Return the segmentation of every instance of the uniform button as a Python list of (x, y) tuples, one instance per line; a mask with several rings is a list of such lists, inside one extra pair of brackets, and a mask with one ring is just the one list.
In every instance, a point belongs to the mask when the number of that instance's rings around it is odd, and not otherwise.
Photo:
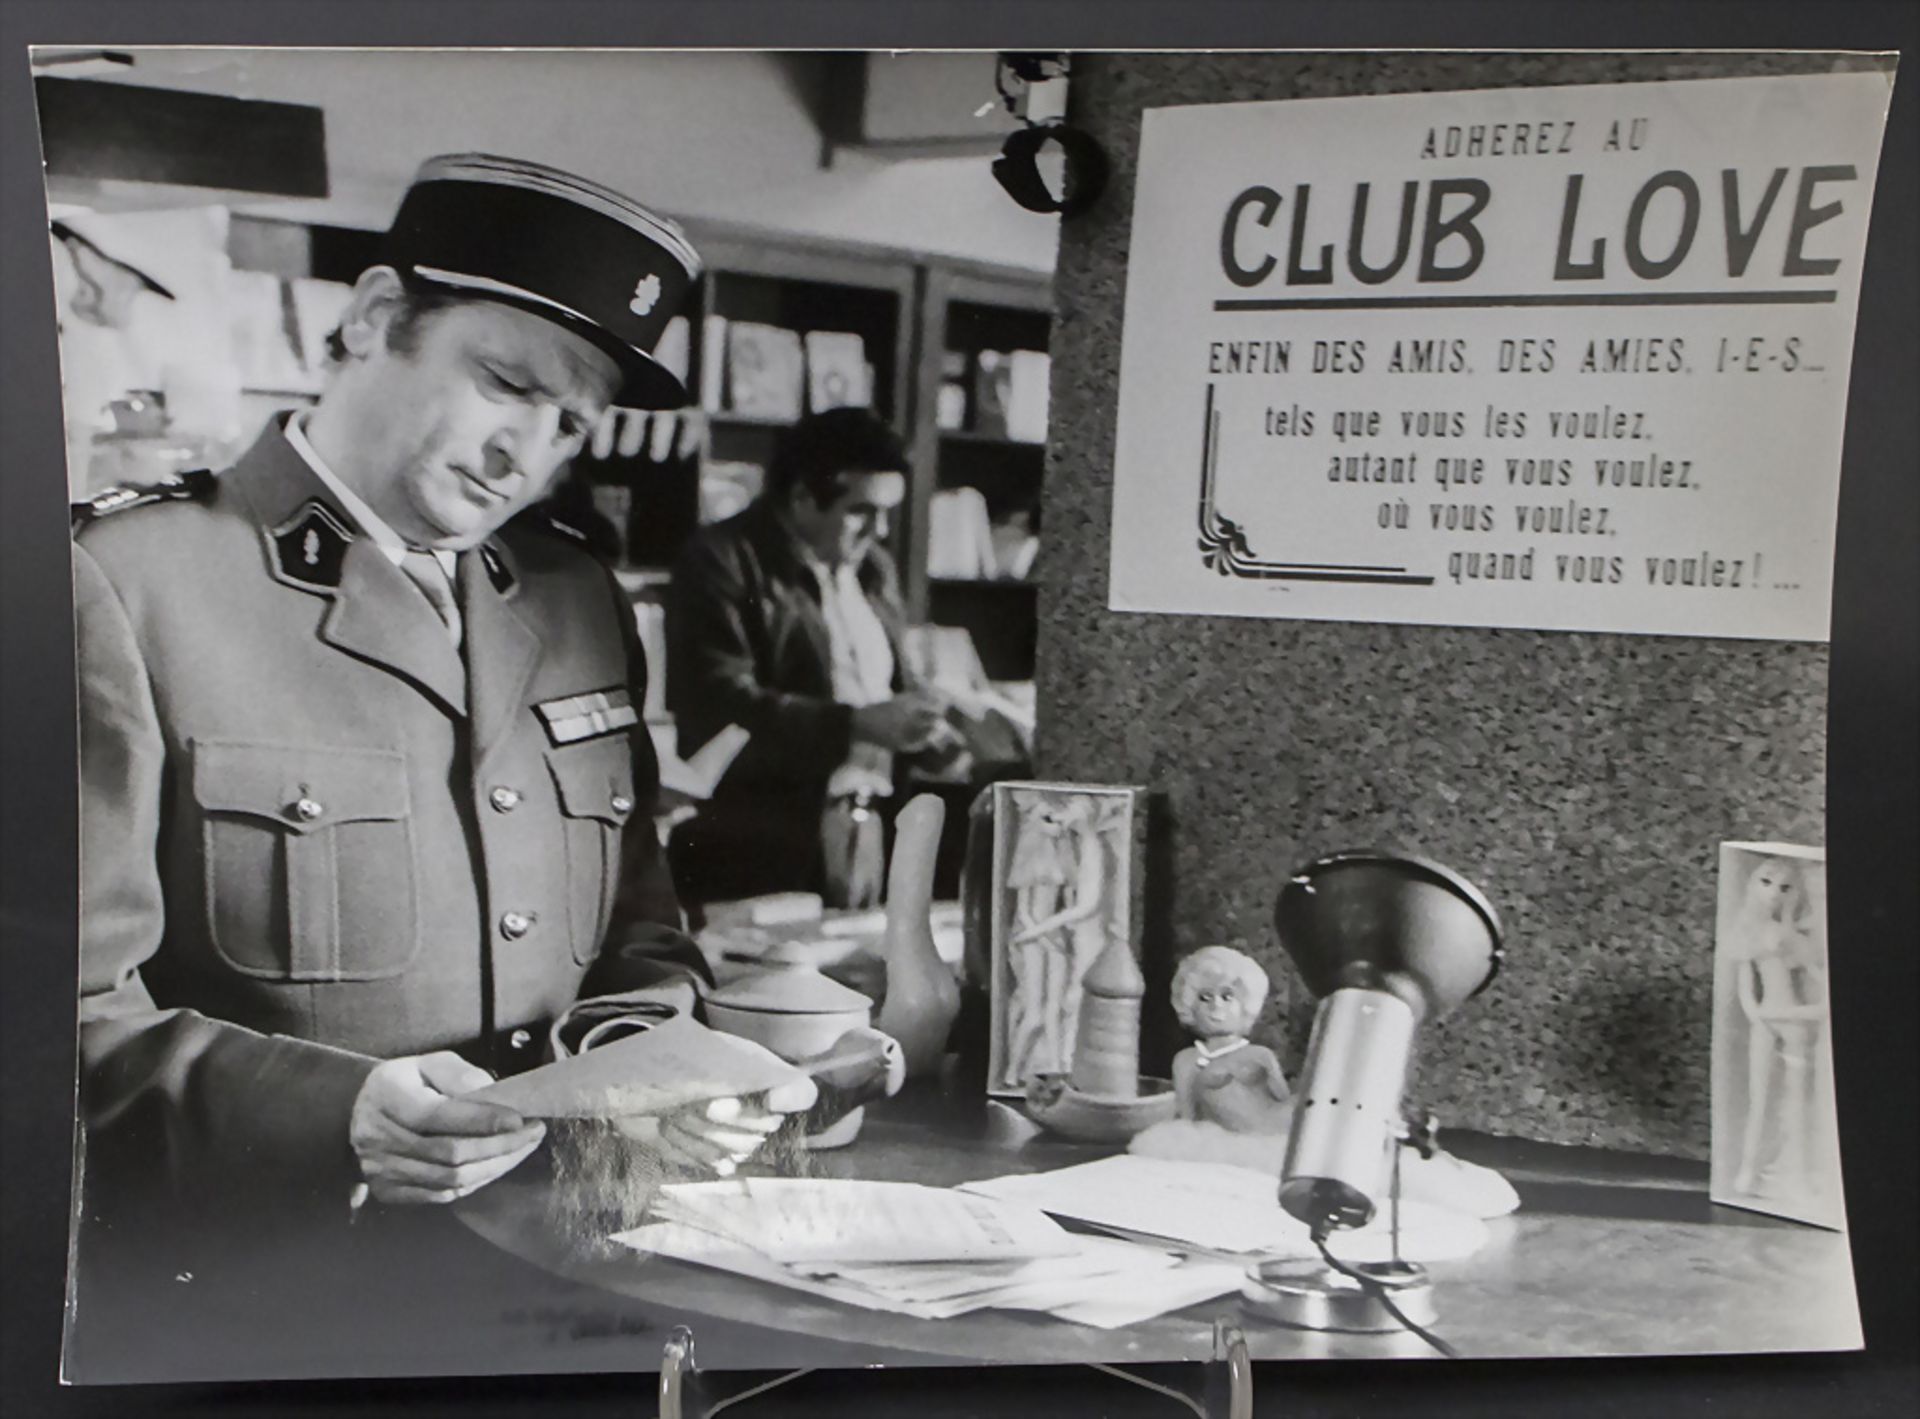
[(508, 786), (503, 785), (493, 788), (489, 796), (489, 800), (493, 808), (502, 813), (510, 812), (520, 804), (523, 796), (518, 790)]
[(509, 1047), (515, 1051), (524, 1051), (532, 1044), (532, 1034), (526, 1028), (519, 1028), (512, 1031), (508, 1039)]
[(301, 821), (310, 822), (314, 821), (321, 817), (324, 811), (323, 805), (318, 801), (309, 797), (302, 797), (294, 805), (294, 813)]
[(614, 813), (621, 815), (626, 815), (631, 811), (634, 805), (634, 801), (631, 796), (621, 793), (616, 793), (611, 796), (610, 806)]
[(534, 914), (508, 910), (500, 919), (500, 931), (507, 940), (516, 940), (525, 936), (532, 928), (536, 919)]

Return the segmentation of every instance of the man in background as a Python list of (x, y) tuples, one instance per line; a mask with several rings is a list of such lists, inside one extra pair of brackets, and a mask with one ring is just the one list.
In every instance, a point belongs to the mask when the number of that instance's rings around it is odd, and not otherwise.
[(674, 569), (666, 607), (667, 700), (685, 758), (731, 723), (750, 737), (696, 817), (676, 828), (669, 848), (676, 883), (690, 901), (701, 903), (783, 890), (819, 891), (831, 907), (864, 907), (879, 902), (884, 876), (883, 819), (894, 793), (902, 755), (949, 752), (956, 744), (943, 697), (916, 685), (903, 658), (904, 611), (897, 574), (884, 542), (906, 493), (909, 464), (898, 434), (867, 409), (840, 408), (808, 416), (786, 432), (769, 467), (764, 492), (747, 510), (694, 536)]

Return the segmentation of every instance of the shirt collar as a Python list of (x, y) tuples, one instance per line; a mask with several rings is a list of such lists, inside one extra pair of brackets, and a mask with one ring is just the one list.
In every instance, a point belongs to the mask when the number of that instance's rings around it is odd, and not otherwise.
[[(284, 427), (284, 435), (289, 445), (340, 503), (343, 509), (396, 568), (412, 550), (392, 527), (377, 515), (369, 505), (330, 469), (313, 448), (305, 433), (306, 412), (300, 411), (288, 418)], [(447, 549), (428, 549), (450, 580), (455, 576), (457, 553)]]

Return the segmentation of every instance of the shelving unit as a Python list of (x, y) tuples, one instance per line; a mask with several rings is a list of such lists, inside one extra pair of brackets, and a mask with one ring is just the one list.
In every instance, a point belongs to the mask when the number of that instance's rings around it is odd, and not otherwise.
[[(1031, 680), (1036, 638), (1036, 588), (1031, 576), (957, 577), (929, 575), (927, 535), (931, 498), (938, 491), (968, 486), (982, 494), (991, 522), (1002, 525), (1024, 518), (1038, 534), (1041, 486), (1046, 460), (1046, 444), (1007, 436), (1004, 425), (983, 417), (981, 353), (1046, 352), (1050, 333), (1050, 284), (1044, 277), (966, 263), (930, 262), (925, 268), (921, 298), (920, 416), (915, 431), (915, 467), (932, 475), (916, 477), (910, 523), (914, 538), (906, 556), (908, 595), (916, 615), (940, 625), (963, 626), (971, 633), (989, 679)], [(965, 403), (959, 427), (941, 428), (942, 386), (959, 381)], [(945, 412), (950, 416), (959, 400), (949, 391)]]

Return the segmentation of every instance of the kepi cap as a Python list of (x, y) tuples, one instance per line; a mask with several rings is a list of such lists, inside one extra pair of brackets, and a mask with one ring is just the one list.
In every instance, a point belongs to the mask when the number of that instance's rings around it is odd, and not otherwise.
[(657, 409), (680, 407), (688, 398), (683, 384), (652, 353), (671, 318), (682, 309), (701, 272), (700, 258), (675, 224), (648, 211), (618, 192), (569, 173), (526, 161), (481, 153), (432, 157), (420, 167), (383, 242), (382, 260), (410, 281), (516, 306), (553, 320), (594, 343), (616, 361), (624, 377), (613, 402), (626, 407)]

